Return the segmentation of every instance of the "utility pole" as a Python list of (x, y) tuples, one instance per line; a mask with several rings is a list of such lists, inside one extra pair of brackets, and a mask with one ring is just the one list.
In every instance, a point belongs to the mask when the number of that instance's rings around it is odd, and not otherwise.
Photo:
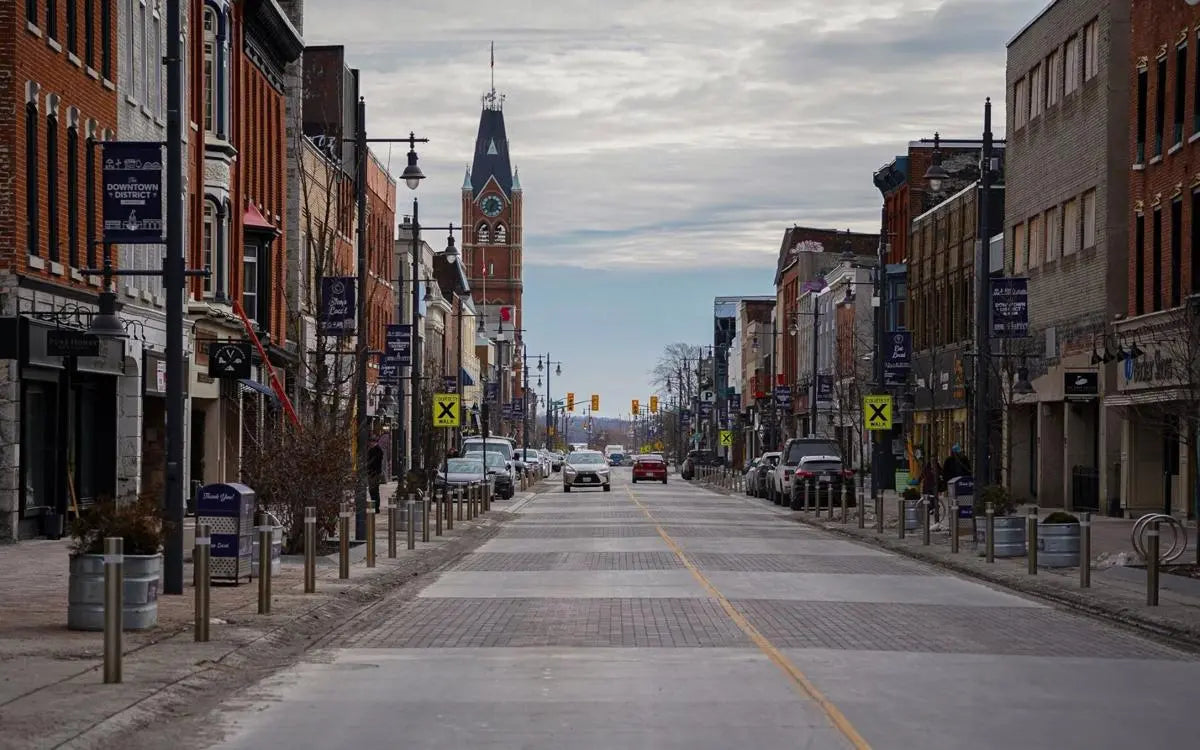
[(990, 197), (993, 175), (992, 165), (993, 135), (991, 129), (991, 100), (987, 98), (984, 110), (984, 127), (981, 158), (981, 190), (979, 212), (979, 235), (977, 239), (975, 265), (975, 329), (976, 349), (973, 398), (975, 479), (979, 488), (991, 484), (990, 461), (990, 438), (991, 423), (988, 405), (989, 395), (989, 378), (991, 347), (990, 340), (990, 234)]
[(163, 263), (166, 311), (166, 451), (164, 519), (167, 526), (167, 536), (164, 548), (164, 572), (163, 593), (170, 595), (182, 595), (184, 588), (184, 498), (183, 453), (185, 400), (184, 373), (183, 310), (185, 291), (185, 251), (184, 244), (185, 198), (183, 188), (183, 70), (184, 60), (181, 21), (181, 0), (166, 0), (166, 44), (164, 62), (166, 69), (166, 173), (166, 251)]
[(365, 123), (365, 100), (359, 93), (359, 74), (357, 70), (353, 72), (356, 101), (355, 182), (358, 224), (357, 242), (357, 332), (355, 391), (356, 430), (355, 434), (356, 466), (355, 501), (355, 539), (366, 538), (367, 475), (368, 467), (367, 453), (370, 438), (367, 414), (367, 377), (369, 344), (367, 295), (368, 271), (366, 179), (367, 163), (367, 145)]

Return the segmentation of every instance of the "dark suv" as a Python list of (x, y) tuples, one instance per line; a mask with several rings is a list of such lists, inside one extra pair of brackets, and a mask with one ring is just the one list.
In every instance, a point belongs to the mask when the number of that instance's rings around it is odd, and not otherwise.
[(791, 468), (792, 473), (788, 493), (792, 510), (803, 509), (804, 493), (803, 487), (807, 484), (809, 493), (816, 493), (815, 505), (822, 506), (838, 500), (843, 492), (844, 482), (852, 481), (843, 466), (840, 446), (832, 439), (808, 437), (790, 439), (785, 446), (781, 461)]

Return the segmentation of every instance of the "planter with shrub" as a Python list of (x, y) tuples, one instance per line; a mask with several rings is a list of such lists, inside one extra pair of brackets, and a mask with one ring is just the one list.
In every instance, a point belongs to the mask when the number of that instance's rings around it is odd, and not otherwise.
[(1037, 545), (1039, 566), (1048, 567), (1073, 567), (1079, 564), (1080, 535), (1081, 527), (1078, 518), (1069, 513), (1057, 511), (1050, 514), (1039, 523)]
[(123, 538), (123, 630), (141, 630), (156, 627), (162, 563), (161, 549), (164, 535), (157, 497), (147, 495), (136, 501), (119, 502), (109, 499), (100, 500), (83, 511), (70, 527), (70, 534), (73, 539), (69, 564), (69, 589), (68, 628), (76, 630), (101, 631), (104, 625), (104, 539), (110, 537)]
[(1000, 558), (1026, 556), (1026, 546), (1025, 517), (1013, 514), (1016, 509), (1016, 504), (1007, 488), (999, 485), (989, 485), (982, 488), (975, 496), (974, 512), (976, 524), (975, 533), (976, 551), (979, 556), (986, 556), (986, 510), (988, 502), (992, 504), (994, 516), (994, 556)]

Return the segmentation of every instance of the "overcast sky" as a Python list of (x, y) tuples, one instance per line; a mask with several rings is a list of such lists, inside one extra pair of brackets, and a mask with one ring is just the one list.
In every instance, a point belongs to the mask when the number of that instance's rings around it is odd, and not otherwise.
[[(628, 411), (629, 398), (649, 396), (647, 372), (666, 342), (712, 343), (712, 296), (772, 293), (772, 268), (783, 230), (793, 223), (878, 232), (881, 199), (871, 182), (872, 172), (921, 136), (979, 137), (984, 96), (994, 97), (997, 138), (1003, 135), (1005, 42), (1046, 4), (1044, 0), (513, 0), (501, 3), (457, 0), (307, 0), (304, 33), (307, 44), (345, 44), (350, 65), (362, 69), (371, 137), (417, 134), (432, 139), (418, 150), (426, 179), (420, 190), (422, 223), (459, 223), (461, 181), (473, 151), (481, 98), (489, 85), (489, 41), (496, 44), (495, 88), (507, 97), (504, 109), (512, 156), (525, 190), (526, 323), (531, 348), (564, 360), (563, 390), (603, 393), (604, 412)], [(396, 172), (404, 166), (404, 147), (390, 152)], [(399, 215), (411, 201), (411, 192), (402, 191)]]

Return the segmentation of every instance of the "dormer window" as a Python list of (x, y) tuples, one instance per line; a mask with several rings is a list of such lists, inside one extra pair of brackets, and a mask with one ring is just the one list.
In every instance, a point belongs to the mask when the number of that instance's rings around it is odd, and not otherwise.
[(476, 238), (477, 244), (488, 244), (490, 241), (490, 231), (488, 226), (486, 223), (482, 223), (477, 227)]

